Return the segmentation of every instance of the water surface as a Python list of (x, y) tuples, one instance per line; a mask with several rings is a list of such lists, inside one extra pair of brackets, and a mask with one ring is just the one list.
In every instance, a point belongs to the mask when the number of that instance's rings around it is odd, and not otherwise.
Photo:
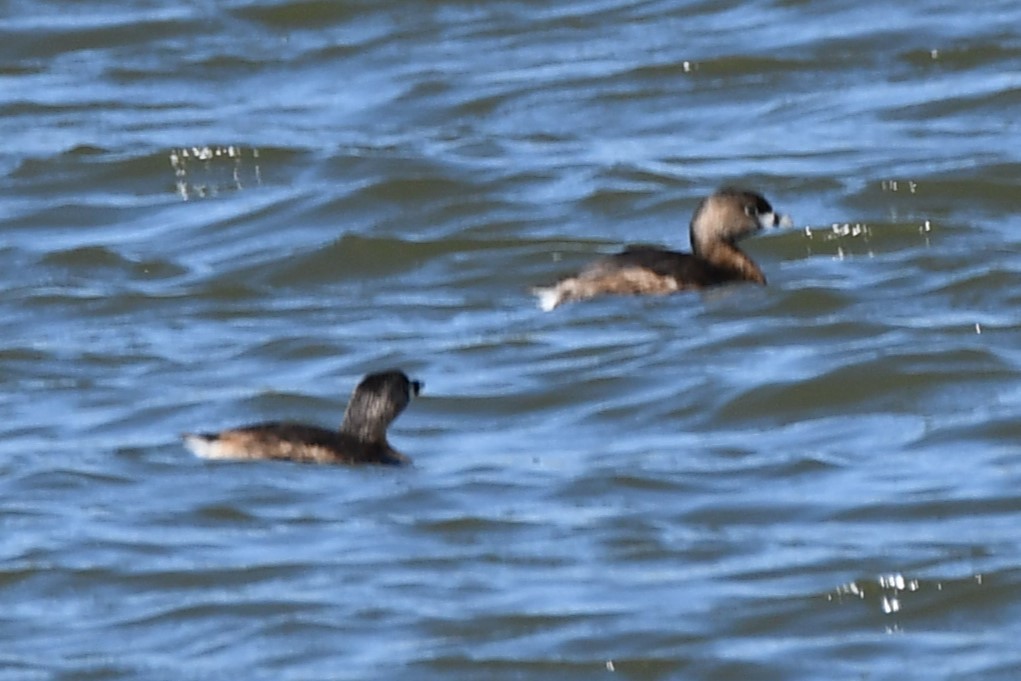
[[(374, 3), (270, 0), (174, 6), (115, 0), (98, 4), (12, 2), (0, 27), (0, 316), (5, 322), (0, 354), (0, 678), (391, 679), (856, 679), (1015, 678), (1021, 609), (1019, 460), (1021, 341), (1021, 161), (1016, 114), (1021, 84), (1021, 9), (1005, 1), (969, 8), (930, 0), (906, 9), (874, 4), (779, 2)], [(724, 183), (755, 187), (797, 224), (747, 243), (771, 284), (652, 299), (609, 299), (540, 312), (528, 291), (630, 241), (687, 247), (686, 224), (698, 199)], [(178, 433), (280, 417), (333, 425), (360, 375), (396, 365), (426, 382), (426, 393), (395, 423), (391, 440), (417, 462), (404, 471), (196, 461), (179, 445)]]

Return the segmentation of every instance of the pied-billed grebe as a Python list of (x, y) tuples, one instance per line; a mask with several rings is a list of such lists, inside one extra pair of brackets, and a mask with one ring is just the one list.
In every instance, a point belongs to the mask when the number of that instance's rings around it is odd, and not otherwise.
[(579, 274), (562, 280), (553, 286), (535, 288), (541, 309), (549, 311), (565, 302), (583, 300), (603, 295), (667, 294), (683, 290), (699, 289), (734, 281), (749, 281), (764, 285), (766, 281), (761, 269), (737, 247), (736, 242), (764, 228), (791, 224), (790, 218), (776, 213), (764, 196), (754, 192), (724, 187), (701, 201), (695, 211), (690, 224), (691, 254), (647, 246), (628, 246), (623, 252), (600, 259), (585, 267)]
[(366, 375), (356, 387), (346, 410), (339, 431), (290, 422), (269, 422), (213, 433), (183, 435), (185, 445), (199, 457), (211, 459), (273, 459), (315, 463), (399, 465), (409, 463), (410, 459), (392, 448), (386, 438), (387, 428), (422, 389), (423, 383), (409, 378), (399, 369)]

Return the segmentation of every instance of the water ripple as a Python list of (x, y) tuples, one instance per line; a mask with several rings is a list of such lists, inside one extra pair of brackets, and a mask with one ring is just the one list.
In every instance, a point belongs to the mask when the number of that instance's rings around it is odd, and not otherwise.
[[(915, 7), (685, 1), (405, 5), (266, 0), (156, 8), (111, 1), (86, 9), (53, 2), (13, 2), (0, 32), (0, 223), (0, 315), (7, 322), (0, 354), (0, 581), (3, 678), (353, 678), (828, 678), (1012, 678), (1017, 667), (1018, 347), (1016, 80), (1021, 12), (1004, 0), (978, 11), (932, 2)], [(700, 197), (721, 184), (752, 185), (798, 224), (743, 243), (771, 283), (657, 298), (611, 298), (540, 312), (529, 290), (633, 241), (687, 248), (687, 223)], [(359, 376), (396, 365), (426, 380), (426, 392), (395, 422), (389, 437), (416, 462), (400, 471), (195, 460), (179, 444), (178, 433), (283, 417), (335, 426)]]

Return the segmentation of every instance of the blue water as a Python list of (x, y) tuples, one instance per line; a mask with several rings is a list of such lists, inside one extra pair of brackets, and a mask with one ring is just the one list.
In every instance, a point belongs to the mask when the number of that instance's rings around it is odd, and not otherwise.
[[(1021, 162), (1016, 114), (1021, 82), (1021, 8), (1014, 3), (890, 5), (804, 2), (352, 3), (277, 0), (165, 6), (115, 0), (98, 4), (8, 2), (0, 32), (0, 381), (0, 679), (431, 679), (1016, 679), (1021, 612), (1019, 459), (1021, 350)], [(771, 284), (645, 299), (611, 298), (540, 312), (530, 291), (632, 241), (687, 248), (686, 225), (699, 199), (724, 183), (756, 188), (796, 224), (745, 243)], [(390, 440), (416, 464), (397, 470), (198, 461), (181, 446), (178, 434), (282, 417), (333, 426), (361, 375), (394, 365), (425, 381), (426, 391), (393, 426)]]

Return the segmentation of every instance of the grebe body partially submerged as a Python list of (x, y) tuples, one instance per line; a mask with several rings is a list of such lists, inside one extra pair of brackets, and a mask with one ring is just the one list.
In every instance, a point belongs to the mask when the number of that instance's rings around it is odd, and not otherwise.
[(400, 370), (390, 370), (365, 376), (354, 390), (339, 430), (332, 430), (312, 425), (288, 422), (267, 422), (211, 433), (188, 433), (183, 436), (185, 446), (201, 458), (246, 460), (257, 459), (272, 459), (314, 463), (351, 464), (379, 464), (398, 465), (409, 463), (410, 459), (391, 447), (386, 436), (387, 427), (421, 391), (423, 383), (410, 379)]
[(582, 271), (551, 286), (533, 289), (543, 310), (551, 310), (565, 302), (584, 300), (604, 295), (660, 295), (685, 290), (701, 289), (731, 282), (745, 281), (765, 285), (766, 279), (760, 268), (736, 245), (738, 241), (763, 229), (792, 224), (789, 217), (778, 214), (762, 195), (752, 191), (724, 188), (702, 200), (695, 211), (690, 224), (691, 254), (650, 246), (628, 246), (623, 252), (602, 258), (585, 267)]

